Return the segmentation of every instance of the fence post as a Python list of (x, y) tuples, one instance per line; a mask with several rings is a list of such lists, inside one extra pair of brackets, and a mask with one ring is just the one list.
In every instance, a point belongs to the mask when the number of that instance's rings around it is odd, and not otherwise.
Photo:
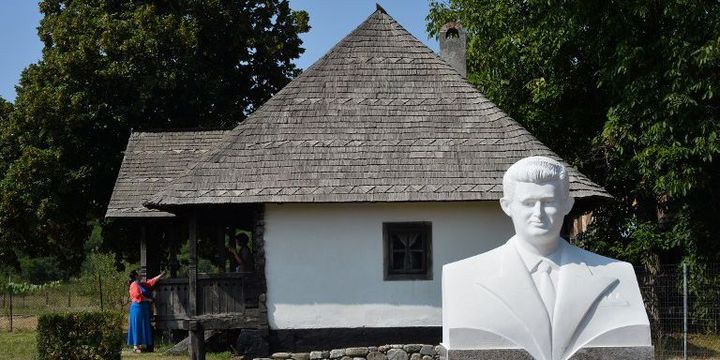
[(9, 299), (9, 318), (10, 332), (14, 331), (13, 330), (13, 294), (12, 287), (8, 287)]
[(103, 296), (102, 281), (102, 277), (99, 273), (98, 275), (99, 294), (99, 296), (101, 311), (104, 311), (104, 301)]
[(688, 322), (687, 324), (688, 316), (688, 291), (687, 270), (687, 266), (684, 262), (682, 266), (683, 270), (683, 359), (686, 360), (688, 359), (687, 349), (688, 341)]

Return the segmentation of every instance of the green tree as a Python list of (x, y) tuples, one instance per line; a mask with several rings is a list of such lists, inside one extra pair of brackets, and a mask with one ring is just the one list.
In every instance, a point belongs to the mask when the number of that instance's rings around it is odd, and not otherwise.
[[(0, 272), (4, 274), (11, 268), (15, 268), (19, 264), (13, 250), (12, 246), (4, 242), (0, 242), (0, 261), (3, 265), (1, 267)], [(2, 129), (4, 125), (8, 123), (13, 109), (12, 103), (8, 102), (0, 96), (0, 129)], [(0, 137), (0, 179), (4, 178), (4, 175), (6, 171), (8, 160), (7, 156), (8, 152), (8, 145), (2, 141), (2, 137)], [(0, 213), (0, 217), (2, 217), (2, 213)]]
[[(8, 124), (13, 110), (13, 104), (0, 97), (0, 129), (2, 129), (4, 124)], [(7, 148), (4, 143), (0, 142), (0, 177), (1, 179), (6, 169), (7, 157)]]
[(5, 122), (7, 118), (10, 114), (12, 110), (12, 103), (8, 102), (0, 96), (0, 123), (1, 123)]
[(0, 180), (0, 243), (19, 246), (30, 254), (54, 254), (62, 256), (68, 265), (79, 266), (82, 260), (82, 244), (88, 237), (93, 223), (104, 213), (130, 130), (166, 128), (212, 128), (233, 126), (291, 80), (299, 71), (292, 62), (303, 52), (298, 34), (309, 30), (307, 13), (291, 11), (287, 0), (223, 1), (189, 0), (158, 1), (104, 0), (44, 0), (39, 3), (43, 18), (37, 31), (44, 44), (42, 59), (22, 73), (12, 116), (0, 127), (0, 140), (5, 169)]
[(630, 1), (495, 1), (451, 0), (443, 2), (432, 1), (427, 28), (433, 35), (447, 21), (459, 21), (468, 32), (468, 80), (561, 156), (607, 188), (618, 201), (595, 211), (595, 225), (581, 240), (586, 245), (618, 257), (653, 265), (684, 260), (697, 265), (713, 260), (720, 252), (720, 245), (713, 236), (720, 232), (720, 193), (715, 186), (720, 180), (718, 131), (720, 112), (720, 101), (717, 94), (720, 89), (720, 3), (689, 0), (673, 1), (634, 0)]
[[(13, 110), (13, 106), (12, 103), (8, 102), (0, 96), (0, 129), (2, 129), (4, 124), (9, 123), (9, 119)], [(6, 147), (4, 143), (0, 142), (0, 178), (2, 178), (6, 170), (6, 164), (8, 159), (6, 159), (7, 145)]]

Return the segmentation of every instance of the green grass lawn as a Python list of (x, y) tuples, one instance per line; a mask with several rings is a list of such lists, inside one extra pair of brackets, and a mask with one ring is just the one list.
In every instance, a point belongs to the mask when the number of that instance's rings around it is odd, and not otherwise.
[[(32, 360), (36, 358), (36, 331), (23, 330), (22, 331), (6, 332), (0, 332), (0, 360)], [(171, 346), (167, 345), (156, 346), (156, 352), (136, 354), (129, 348), (124, 348), (122, 354), (122, 359), (173, 360), (187, 359), (187, 356), (168, 356), (163, 353)], [(223, 353), (211, 353), (207, 355), (208, 360), (230, 360), (232, 357), (228, 351)]]
[[(171, 360), (188, 359), (188, 356), (173, 356), (165, 355), (164, 352), (169, 349), (170, 345), (162, 345), (156, 347), (155, 352), (151, 353), (141, 353), (139, 354), (132, 352), (131, 348), (127, 348), (123, 349), (122, 356), (123, 359), (136, 359), (167, 360)], [(224, 352), (222, 353), (207, 353), (207, 360), (230, 360), (232, 357), (230, 352)]]
[(34, 359), (36, 354), (36, 331), (26, 331), (4, 332), (0, 333), (0, 360), (26, 360)]

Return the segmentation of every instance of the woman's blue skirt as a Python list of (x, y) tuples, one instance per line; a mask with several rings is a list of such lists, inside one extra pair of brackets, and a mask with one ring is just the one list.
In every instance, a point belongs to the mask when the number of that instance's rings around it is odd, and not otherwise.
[(139, 345), (143, 345), (148, 348), (152, 348), (153, 344), (152, 335), (152, 326), (150, 320), (150, 303), (145, 301), (139, 303), (135, 302), (131, 302), (129, 314), (128, 345), (134, 346)]

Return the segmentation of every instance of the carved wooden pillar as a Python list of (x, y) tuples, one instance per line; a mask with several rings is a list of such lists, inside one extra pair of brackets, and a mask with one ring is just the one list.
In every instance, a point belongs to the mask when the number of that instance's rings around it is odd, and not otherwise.
[(215, 239), (217, 251), (214, 255), (216, 264), (218, 265), (222, 272), (226, 272), (226, 253), (229, 253), (225, 247), (225, 228), (224, 224), (219, 222), (220, 223), (214, 224), (214, 230), (213, 232)]
[(202, 325), (199, 321), (195, 320), (189, 320), (189, 340), (190, 360), (205, 360), (206, 358), (204, 336), (204, 329)]
[(188, 317), (191, 319), (188, 321), (190, 360), (205, 360), (204, 337), (204, 331), (201, 323), (193, 318), (199, 314), (198, 304), (197, 267), (198, 258), (197, 251), (198, 234), (197, 217), (196, 213), (191, 213), (189, 221), (188, 231), (189, 251), (188, 280)]
[(224, 256), (223, 264), (224, 264), (223, 268), (225, 272), (235, 272), (235, 265), (236, 261), (234, 257), (229, 250), (225, 248), (225, 238), (229, 239), (228, 240), (228, 246), (233, 246), (233, 235), (234, 227), (231, 225), (227, 227), (223, 226), (223, 249), (222, 249)]
[(180, 238), (179, 232), (175, 229), (168, 229), (169, 258), (168, 262), (170, 275), (171, 278), (176, 278), (179, 265), (177, 258), (178, 245)]
[(188, 277), (188, 314), (190, 317), (198, 315), (197, 300), (198, 291), (197, 290), (197, 262), (198, 264), (197, 247), (198, 238), (197, 229), (197, 215), (194, 213), (190, 215), (188, 230), (189, 252)]
[(139, 274), (141, 279), (146, 279), (147, 275), (147, 233), (146, 224), (143, 223), (140, 228), (140, 265)]

